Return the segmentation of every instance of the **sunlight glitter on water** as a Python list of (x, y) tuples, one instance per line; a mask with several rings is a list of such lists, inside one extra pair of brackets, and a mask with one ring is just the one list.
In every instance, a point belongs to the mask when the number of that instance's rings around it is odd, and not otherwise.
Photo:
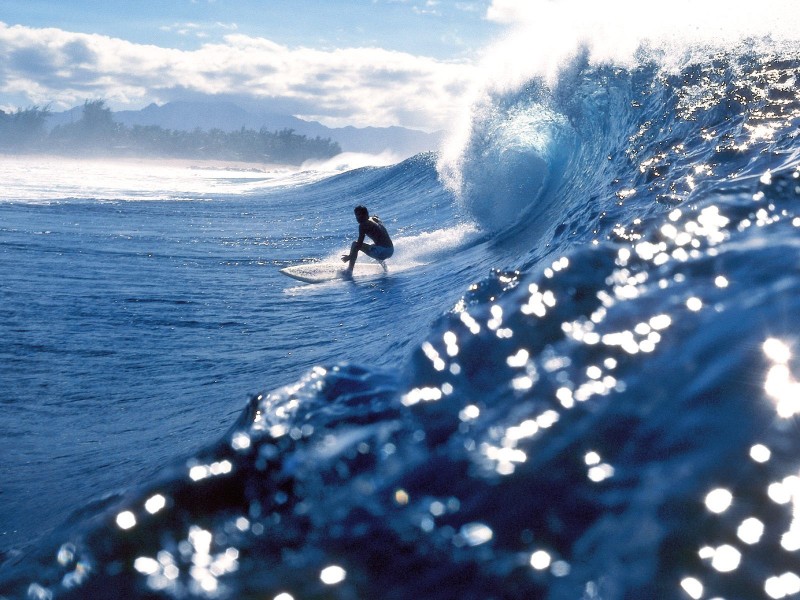
[(796, 380), (787, 364), (792, 356), (790, 348), (783, 342), (774, 338), (768, 338), (763, 345), (763, 350), (767, 358), (773, 362), (767, 373), (764, 388), (768, 396), (770, 396), (776, 404), (776, 411), (781, 418), (789, 418), (800, 412), (800, 401), (798, 397), (800, 390), (800, 383)]

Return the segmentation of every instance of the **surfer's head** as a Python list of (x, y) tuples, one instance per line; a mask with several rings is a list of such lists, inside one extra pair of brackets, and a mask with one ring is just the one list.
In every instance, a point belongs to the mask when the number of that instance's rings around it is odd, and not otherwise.
[(361, 223), (365, 221), (369, 218), (369, 214), (367, 209), (364, 205), (359, 205), (354, 208), (354, 213), (358, 222)]

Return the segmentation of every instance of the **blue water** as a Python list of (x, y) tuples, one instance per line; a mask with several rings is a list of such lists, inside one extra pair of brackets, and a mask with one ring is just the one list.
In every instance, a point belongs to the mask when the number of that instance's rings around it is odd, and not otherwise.
[[(177, 201), (73, 199), (0, 203), (0, 379), (2, 383), (0, 595), (17, 598), (584, 598), (779, 598), (800, 596), (800, 445), (796, 423), (800, 402), (796, 347), (800, 338), (800, 161), (798, 144), (800, 55), (784, 46), (762, 52), (739, 48), (668, 71), (655, 64), (593, 66), (577, 60), (554, 81), (532, 79), (519, 88), (489, 94), (475, 106), (467, 140), (456, 154), (420, 155), (392, 167), (359, 169), (312, 183)], [(387, 276), (317, 285), (297, 284), (278, 273), (279, 267), (342, 253), (356, 232), (351, 207), (361, 202), (382, 217), (397, 243)]]

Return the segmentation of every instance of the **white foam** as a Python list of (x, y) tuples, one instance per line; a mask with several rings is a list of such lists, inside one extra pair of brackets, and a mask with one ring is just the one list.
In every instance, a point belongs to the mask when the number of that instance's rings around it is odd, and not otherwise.
[(579, 48), (587, 48), (591, 63), (611, 62), (630, 65), (636, 62), (642, 44), (646, 43), (663, 57), (680, 63), (695, 52), (727, 50), (746, 39), (763, 40), (767, 44), (794, 42), (800, 40), (797, 24), (800, 17), (800, 5), (794, 0), (764, 0), (759, 2), (730, 0), (675, 0), (657, 9), (633, 0), (606, 0), (602, 2), (582, 0), (494, 0), (487, 13), (488, 19), (509, 25), (509, 34), (485, 54), (482, 80), (490, 79), (497, 85), (516, 87), (534, 75), (546, 76), (552, 80), (569, 57), (574, 56)]
[(424, 232), (416, 235), (398, 238), (395, 242), (395, 253), (392, 259), (402, 262), (425, 264), (439, 259), (450, 254), (455, 250), (462, 248), (468, 245), (478, 237), (479, 232), (475, 225), (470, 223), (462, 223), (450, 228), (445, 228), (429, 232)]
[(333, 173), (340, 173), (359, 168), (370, 166), (389, 166), (400, 162), (404, 158), (386, 149), (383, 153), (374, 154), (351, 152), (344, 152), (329, 159), (321, 160), (309, 160), (304, 162), (301, 168), (302, 170), (317, 171), (330, 174)]
[[(398, 236), (393, 240), (395, 251), (392, 257), (386, 261), (390, 272), (399, 272), (430, 263), (452, 254), (457, 250), (468, 245), (478, 237), (479, 233), (478, 229), (472, 223), (463, 223), (455, 226), (409, 236)], [(326, 262), (334, 262), (340, 259), (341, 255), (349, 252), (349, 248), (343, 248), (322, 259)], [(372, 260), (360, 254), (359, 260)]]

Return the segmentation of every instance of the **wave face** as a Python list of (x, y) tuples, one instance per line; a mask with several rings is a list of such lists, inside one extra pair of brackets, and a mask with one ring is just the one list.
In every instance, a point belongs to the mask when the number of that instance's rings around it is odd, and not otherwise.
[[(364, 351), (390, 357), (369, 368), (357, 360), (340, 363), (340, 347), (295, 383), (256, 396), (222, 439), (123, 493), (86, 507), (26, 554), (10, 554), (0, 574), (0, 593), (9, 597), (60, 598), (543, 598), (556, 600), (654, 598), (789, 598), (800, 594), (800, 443), (795, 426), (800, 407), (800, 271), (799, 56), (791, 49), (732, 50), (670, 72), (647, 60), (637, 66), (595, 65), (578, 58), (551, 83), (535, 78), (514, 89), (488, 94), (474, 112), (464, 144), (438, 166), (455, 199), (437, 181), (431, 157), (418, 157), (394, 167), (354, 171), (282, 194), (311, 201), (357, 190), (361, 197), (403, 197), (395, 207), (400, 231), (398, 288), (374, 288), (376, 309), (364, 308), (379, 336), (393, 340)], [(334, 307), (333, 319), (346, 318), (353, 306)]]

